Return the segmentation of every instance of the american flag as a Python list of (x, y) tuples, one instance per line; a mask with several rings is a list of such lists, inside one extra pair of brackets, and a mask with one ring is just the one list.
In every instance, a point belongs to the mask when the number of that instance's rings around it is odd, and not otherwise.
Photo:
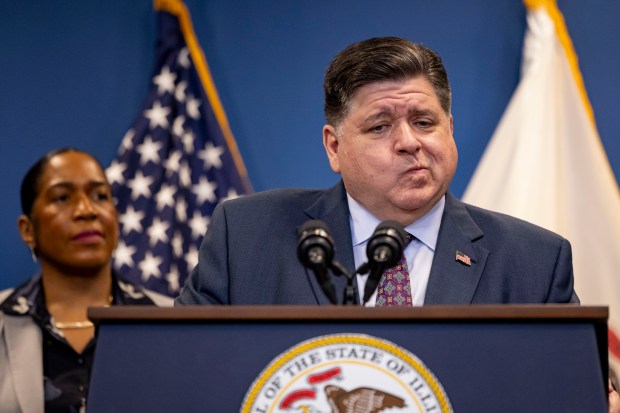
[(471, 266), (471, 259), (469, 256), (462, 252), (457, 250), (456, 253), (456, 261), (458, 261), (462, 263), (467, 266)]
[(198, 260), (198, 249), (209, 223), (209, 218), (217, 203), (251, 191), (243, 163), (239, 155), (200, 48), (194, 35), (189, 14), (181, 1), (155, 1), (159, 16), (155, 74), (152, 79), (147, 97), (134, 123), (122, 140), (117, 157), (106, 170), (119, 211), (120, 237), (114, 258), (114, 267), (123, 277), (171, 297), (177, 295), (187, 276)]

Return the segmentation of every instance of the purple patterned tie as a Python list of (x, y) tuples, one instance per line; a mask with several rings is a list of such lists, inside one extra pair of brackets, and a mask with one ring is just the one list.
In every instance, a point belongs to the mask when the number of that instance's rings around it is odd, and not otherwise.
[[(412, 300), (410, 278), (406, 259), (403, 253), (398, 263), (393, 267), (384, 272), (378, 286), (375, 306), (412, 306)], [(413, 237), (409, 234), (404, 247), (406, 247)]]

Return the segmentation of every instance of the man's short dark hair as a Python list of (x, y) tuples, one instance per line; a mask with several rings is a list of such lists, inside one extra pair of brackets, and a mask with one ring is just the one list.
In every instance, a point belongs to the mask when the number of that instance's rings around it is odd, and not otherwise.
[(433, 86), (443, 110), (449, 115), (451, 104), (451, 91), (446, 71), (438, 54), (432, 50), (420, 44), (396, 37), (379, 37), (352, 44), (342, 51), (333, 59), (325, 73), (324, 85), (325, 101), (325, 115), (329, 124), (336, 126), (347, 116), (351, 99), (358, 89), (368, 84), (384, 81), (400, 81), (423, 75)]

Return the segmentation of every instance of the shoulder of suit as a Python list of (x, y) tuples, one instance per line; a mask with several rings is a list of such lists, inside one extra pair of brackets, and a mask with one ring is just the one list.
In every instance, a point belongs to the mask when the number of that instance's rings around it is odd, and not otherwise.
[[(4, 301), (14, 290), (14, 288), (9, 288), (11, 289), (7, 289), (0, 291), (0, 303), (4, 302)], [(1, 334), (5, 334), (3, 333), (4, 327), (4, 312), (0, 310), (0, 330)]]
[(243, 195), (225, 202), (222, 204), (228, 205), (238, 203), (265, 201), (270, 201), (276, 199), (295, 199), (301, 197), (314, 196), (312, 195), (318, 196), (322, 195), (325, 191), (324, 189), (314, 189), (292, 188), (283, 188), (281, 189), (272, 189), (251, 194)]
[(0, 303), (4, 302), (4, 301), (14, 290), (14, 288), (11, 288), (7, 289), (0, 291)]
[(302, 208), (320, 198), (325, 192), (325, 190), (319, 189), (306, 189), (293, 188), (289, 189), (274, 189), (255, 193), (241, 196), (237, 198), (226, 201), (217, 206), (227, 211), (252, 209), (252, 210), (269, 208), (267, 209), (280, 208), (284, 209), (293, 208)]
[(536, 234), (538, 236), (553, 238), (560, 240), (566, 239), (558, 234), (545, 228), (519, 218), (506, 214), (486, 209), (469, 204), (461, 202), (467, 210), (474, 221), (483, 228), (493, 225), (504, 230), (508, 233), (520, 232)]

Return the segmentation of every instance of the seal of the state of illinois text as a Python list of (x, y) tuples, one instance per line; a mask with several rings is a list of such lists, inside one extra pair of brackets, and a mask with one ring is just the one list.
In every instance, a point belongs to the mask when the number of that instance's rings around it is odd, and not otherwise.
[(445, 391), (433, 373), (412, 353), (386, 340), (362, 334), (338, 334), (316, 337), (303, 342), (279, 355), (259, 375), (247, 393), (241, 407), (241, 413), (273, 413), (278, 412), (333, 413), (355, 412), (366, 413), (385, 412), (430, 413), (447, 413), (453, 411)]

